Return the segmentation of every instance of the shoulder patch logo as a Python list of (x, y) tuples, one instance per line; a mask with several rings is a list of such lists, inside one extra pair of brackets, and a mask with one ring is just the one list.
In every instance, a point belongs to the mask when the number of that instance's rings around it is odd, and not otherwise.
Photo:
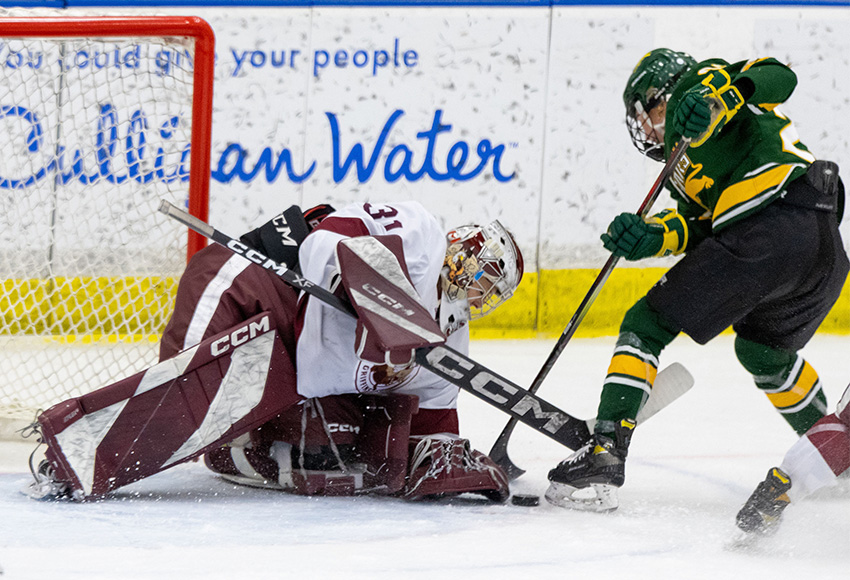
[(700, 196), (703, 191), (711, 188), (715, 180), (707, 176), (697, 176), (703, 170), (703, 164), (695, 164), (692, 167), (685, 180), (685, 191), (686, 195), (704, 207), (706, 206), (700, 201)]
[(705, 190), (711, 188), (714, 184), (714, 179), (707, 176), (697, 177), (703, 168), (703, 164), (693, 164), (687, 154), (685, 154), (675, 168), (670, 178), (670, 185), (683, 196), (694, 201), (704, 208), (708, 209), (704, 203), (700, 200), (700, 194)]

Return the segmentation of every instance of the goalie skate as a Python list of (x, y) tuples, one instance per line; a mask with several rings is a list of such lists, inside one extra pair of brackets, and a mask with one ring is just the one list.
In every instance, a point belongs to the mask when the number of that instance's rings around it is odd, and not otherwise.
[(472, 448), (469, 441), (449, 434), (435, 434), (430, 436), (410, 437), (410, 463), (407, 481), (401, 495), (409, 500), (436, 499), (455, 496), (465, 493), (481, 494), (492, 502), (503, 503), (509, 498), (509, 482), (506, 473), (486, 455)]
[(72, 496), (71, 488), (68, 483), (60, 481), (56, 477), (55, 470), (51, 464), (47, 459), (42, 459), (37, 469), (33, 471), (34, 481), (22, 491), (32, 499), (48, 501), (53, 500), (70, 499)]
[[(376, 491), (364, 482), (365, 464), (344, 464), (344, 469), (303, 469), (293, 461), (293, 449), (290, 444), (283, 442), (275, 442), (271, 447), (265, 460), (271, 459), (274, 466), (274, 473), (270, 475), (268, 465), (260, 465), (258, 456), (250, 454), (250, 450), (237, 446), (226, 447), (206, 455), (207, 466), (214, 470), (221, 470), (218, 475), (226, 481), (245, 486), (289, 492), (306, 495), (347, 496)], [(230, 462), (229, 466), (225, 465), (220, 456), (222, 451), (229, 455)]]

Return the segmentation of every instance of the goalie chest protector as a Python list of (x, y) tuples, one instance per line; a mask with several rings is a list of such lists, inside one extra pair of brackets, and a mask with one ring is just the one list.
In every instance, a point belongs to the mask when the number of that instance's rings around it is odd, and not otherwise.
[(85, 395), (67, 400), (52, 407), (38, 417), (47, 448), (46, 456), (56, 470), (56, 479), (69, 482), (77, 499), (102, 494), (194, 458), (261, 425), (301, 399), (296, 392), (294, 367), (274, 327), (273, 317), (264, 312), (142, 372)]

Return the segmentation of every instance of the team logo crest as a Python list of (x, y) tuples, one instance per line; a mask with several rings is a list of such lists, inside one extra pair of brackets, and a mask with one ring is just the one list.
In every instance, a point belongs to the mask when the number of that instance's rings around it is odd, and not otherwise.
[(419, 369), (418, 365), (401, 368), (391, 368), (386, 365), (377, 365), (361, 361), (356, 369), (355, 386), (357, 392), (364, 393), (387, 392), (397, 390), (410, 383), (417, 374)]

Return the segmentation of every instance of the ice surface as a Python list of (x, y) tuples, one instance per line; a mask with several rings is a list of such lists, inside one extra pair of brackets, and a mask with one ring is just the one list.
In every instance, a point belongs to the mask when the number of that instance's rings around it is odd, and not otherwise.
[[(619, 510), (608, 515), (571, 512), (543, 503), (534, 508), (488, 504), (471, 497), (444, 503), (412, 503), (390, 498), (306, 498), (233, 486), (217, 479), (200, 464), (183, 465), (117, 492), (105, 500), (88, 504), (34, 502), (17, 492), (30, 481), (26, 462), (29, 445), (0, 444), (0, 566), (3, 580), (58, 578), (69, 579), (155, 579), (330, 578), (591, 579), (597, 577), (636, 579), (780, 578), (828, 580), (850, 578), (850, 482), (788, 509), (779, 534), (747, 549), (733, 549), (734, 515), (770, 466), (778, 463), (795, 437), (735, 360), (731, 337), (723, 336), (702, 348), (681, 337), (662, 355), (662, 365), (681, 361), (697, 379), (693, 390), (636, 430)], [(538, 394), (578, 416), (593, 416), (614, 339), (572, 340)], [(530, 383), (555, 342), (551, 341), (483, 341), (472, 343), (472, 357), (523, 386)], [(514, 493), (544, 493), (546, 471), (569, 453), (564, 448), (520, 425), (509, 449), (512, 459), (529, 472), (514, 483)], [(819, 372), (832, 407), (850, 379), (850, 337), (818, 336), (803, 353)], [(507, 418), (473, 397), (461, 394), (461, 430), (477, 448), (487, 451)]]

